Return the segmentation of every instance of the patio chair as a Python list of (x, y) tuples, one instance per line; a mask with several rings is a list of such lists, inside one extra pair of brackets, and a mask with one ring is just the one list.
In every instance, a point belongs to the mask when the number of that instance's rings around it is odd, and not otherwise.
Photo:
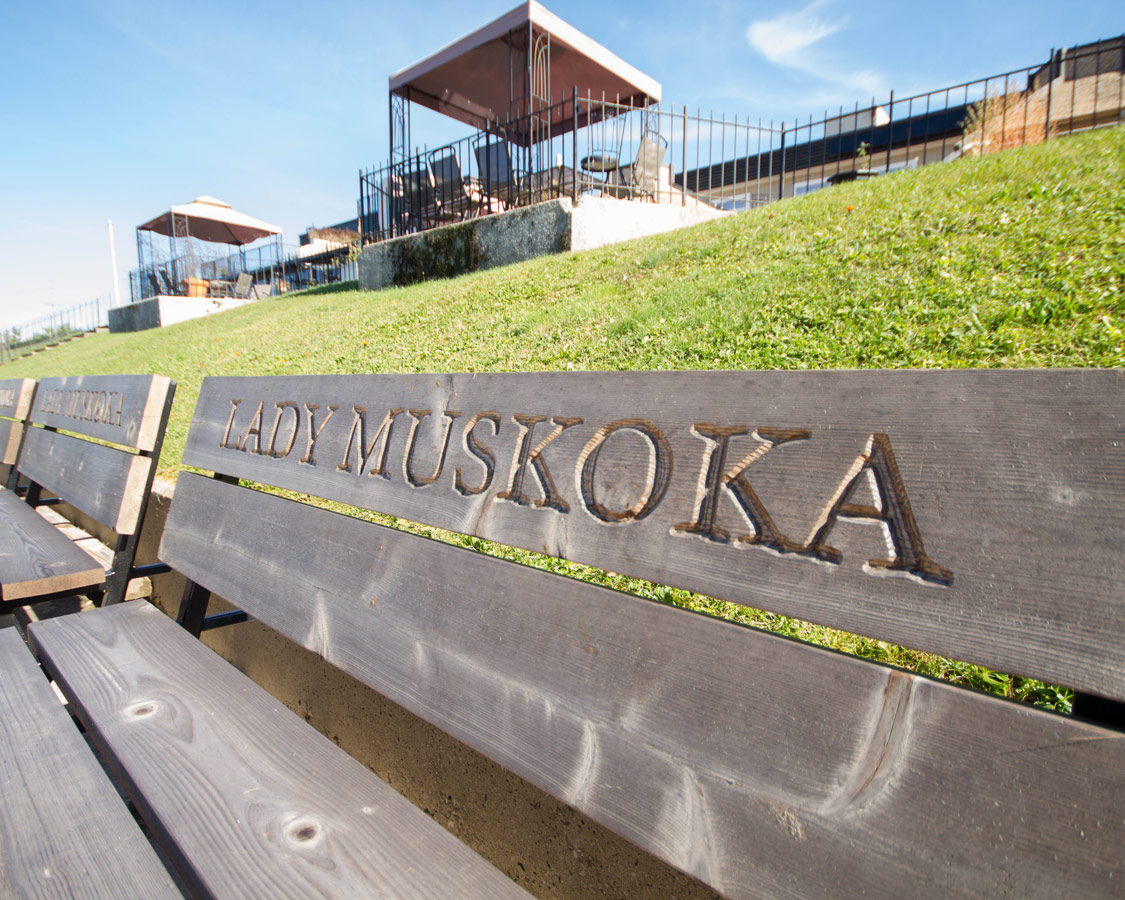
[(613, 173), (614, 177), (606, 184), (604, 190), (608, 195), (622, 199), (632, 199), (638, 197), (646, 197), (656, 202), (660, 179), (660, 171), (668, 146), (667, 140), (656, 132), (646, 132), (640, 140), (635, 161), (630, 165), (620, 167)]
[[(474, 153), (476, 160), (480, 188), (484, 203), (488, 204), (488, 211), (511, 208), (518, 205), (519, 190), (512, 162), (511, 146), (506, 139), (489, 134), (478, 136), (474, 146)], [(500, 209), (493, 209), (494, 204), (498, 205)]]
[(245, 299), (249, 298), (254, 282), (252, 275), (246, 271), (237, 276), (232, 293), (233, 297), (239, 299)]
[(433, 180), (428, 166), (411, 161), (404, 166), (401, 177), (392, 182), (392, 190), (395, 194), (394, 200), (399, 207), (398, 216), (403, 233), (418, 232), (434, 227), (438, 222), (438, 203)]
[(158, 293), (167, 296), (174, 296), (178, 293), (174, 290), (166, 270), (159, 268), (156, 272), (156, 277), (158, 281)]
[(457, 220), (472, 217), (474, 204), (473, 197), (463, 177), (460, 161), (456, 149), (450, 148), (445, 151), (433, 151), (429, 157), (429, 166), (433, 176), (434, 189), (440, 216), (444, 220)]

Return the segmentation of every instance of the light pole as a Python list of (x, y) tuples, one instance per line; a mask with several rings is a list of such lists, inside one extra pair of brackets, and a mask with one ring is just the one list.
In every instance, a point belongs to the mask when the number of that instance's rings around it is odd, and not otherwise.
[(111, 219), (107, 219), (113, 280), (112, 287), (112, 304), (115, 309), (120, 305), (119, 286), (119, 278), (115, 245), (113, 223)]

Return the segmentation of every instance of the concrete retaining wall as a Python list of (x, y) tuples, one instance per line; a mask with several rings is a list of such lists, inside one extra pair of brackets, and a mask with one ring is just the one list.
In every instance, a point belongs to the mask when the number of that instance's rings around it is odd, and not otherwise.
[(239, 298), (213, 298), (160, 296), (109, 310), (109, 330), (114, 333), (139, 331), (171, 325), (240, 306), (250, 300)]
[[(711, 890), (656, 859), (336, 669), (317, 656), (258, 623), (251, 622), (204, 633), (204, 642), (467, 844), (539, 898), (578, 900), (650, 900), (718, 898)], [(156, 481), (147, 511), (137, 557), (138, 564), (156, 561), (159, 542), (174, 490), (172, 483)], [(175, 572), (152, 577), (153, 602), (168, 615), (175, 617), (185, 588), (185, 579)], [(55, 508), (92, 533), (108, 538), (106, 530), (68, 506)], [(220, 598), (213, 598), (211, 612), (231, 608)]]
[(111, 308), (108, 312), (108, 320), (110, 331), (114, 333), (142, 331), (160, 326), (160, 313), (158, 297), (116, 308)]
[(727, 213), (689, 199), (689, 206), (675, 203), (652, 203), (593, 197), (584, 199), (571, 211), (571, 251), (583, 251), (648, 235), (663, 233), (725, 216)]
[(452, 276), (522, 261), (549, 254), (589, 249), (646, 235), (665, 232), (722, 216), (723, 212), (693, 201), (690, 205), (660, 204), (592, 197), (581, 199), (577, 204), (563, 198), (384, 241), (364, 248), (359, 257), (359, 287), (368, 291)]

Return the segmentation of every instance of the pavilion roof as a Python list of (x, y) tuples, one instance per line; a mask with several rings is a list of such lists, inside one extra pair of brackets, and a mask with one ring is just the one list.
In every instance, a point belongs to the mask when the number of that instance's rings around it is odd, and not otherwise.
[[(497, 19), (409, 67), (392, 74), (389, 79), (390, 92), (476, 127), (508, 120), (512, 101), (512, 51), (527, 52), (529, 33), (550, 35), (549, 79), (558, 100), (571, 97), (572, 90), (577, 86), (579, 96), (614, 102), (636, 106), (660, 101), (662, 86), (533, 0), (528, 0)], [(527, 109), (511, 109), (511, 116), (526, 113)]]
[[(192, 237), (203, 241), (235, 245), (244, 245), (269, 235), (282, 233), (281, 228), (232, 209), (228, 204), (209, 196), (200, 196), (189, 204), (175, 205), (155, 218), (137, 227), (137, 231), (148, 231), (175, 237)], [(185, 223), (186, 234), (177, 233), (175, 219)]]

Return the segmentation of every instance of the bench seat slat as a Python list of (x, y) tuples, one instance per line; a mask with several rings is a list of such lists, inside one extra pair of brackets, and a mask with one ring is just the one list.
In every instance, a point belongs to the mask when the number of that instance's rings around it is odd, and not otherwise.
[(1113, 896), (1119, 886), (1125, 829), (1119, 803), (1125, 786), (1125, 735), (712, 619), (189, 473), (182, 473), (162, 540), (162, 560), (397, 702), (667, 861), (733, 897), (789, 897), (793, 871), (802, 872), (803, 896), (900, 896), (905, 884), (914, 897)]
[(180, 898), (180, 894), (150, 845), (13, 627), (0, 631), (0, 744), (0, 895), (39, 898), (72, 898), (116, 900), (123, 898)]
[(20, 457), (19, 468), (22, 473), (48, 490), (64, 497), (69, 503), (120, 534), (132, 534), (138, 526), (139, 513), (149, 472), (153, 464), (153, 459), (39, 428), (29, 428)]
[[(1125, 370), (559, 373), (309, 376), (204, 379), (185, 452), (187, 464), (543, 553), (1107, 697), (1125, 700), (1125, 606), (1121, 588), (1125, 574)], [(934, 566), (924, 578), (879, 562), (917, 563), (921, 551)], [(840, 555), (835, 563), (808, 550), (817, 534)], [(863, 511), (881, 509), (895, 525), (900, 554), (891, 549), (889, 527)]]
[(208, 897), (310, 898), (527, 897), (518, 887), (363, 767), (147, 602), (137, 601), (32, 624), (28, 635), (102, 751), (121, 772), (122, 781), (193, 887)]
[(103, 583), (107, 573), (101, 565), (48, 522), (13, 492), (0, 487), (0, 600), (11, 601), (65, 591), (77, 591)]

